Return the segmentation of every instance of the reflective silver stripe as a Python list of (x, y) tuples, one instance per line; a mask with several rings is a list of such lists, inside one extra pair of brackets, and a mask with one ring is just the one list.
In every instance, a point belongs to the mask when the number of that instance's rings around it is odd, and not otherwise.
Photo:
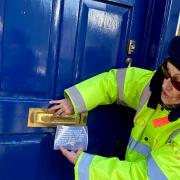
[(136, 113), (136, 115), (137, 115), (144, 105), (148, 100), (150, 96), (151, 92), (149, 86), (150, 84), (150, 80), (144, 89), (141, 95), (139, 103), (138, 109)]
[(180, 129), (178, 129), (174, 131), (169, 137), (167, 141), (168, 144), (179, 132), (180, 134)]
[(147, 157), (151, 151), (151, 148), (144, 144), (134, 140), (135, 139), (131, 136), (129, 141), (128, 148), (143, 155)]
[(78, 174), (79, 180), (87, 180), (91, 179), (89, 177), (89, 167), (91, 163), (93, 158), (94, 158), (94, 155), (89, 154), (85, 153), (83, 153), (83, 155), (80, 161), (78, 168)]
[(125, 100), (124, 97), (124, 89), (125, 77), (127, 68), (121, 68), (123, 69), (118, 69), (117, 72), (117, 77), (118, 87), (118, 91), (119, 99), (118, 104), (126, 105), (127, 106), (124, 100)]
[(84, 101), (80, 93), (75, 86), (72, 87), (67, 89), (66, 92), (68, 92), (73, 102), (74, 103), (78, 113), (85, 112), (87, 111)]
[(158, 165), (157, 165), (155, 161), (152, 157), (153, 156), (149, 156), (147, 159), (148, 175), (150, 179), (151, 180), (166, 180), (168, 179), (165, 175), (161, 170)]

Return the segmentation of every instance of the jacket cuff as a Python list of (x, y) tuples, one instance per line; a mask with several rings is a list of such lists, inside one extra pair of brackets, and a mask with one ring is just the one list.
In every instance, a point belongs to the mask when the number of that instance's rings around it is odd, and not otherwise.
[(82, 96), (81, 95), (79, 91), (76, 87), (77, 86), (73, 86), (65, 90), (64, 95), (70, 99), (72, 103), (74, 108), (74, 112), (76, 113), (80, 113), (88, 111), (87, 110), (85, 103)]
[(95, 155), (90, 154), (83, 152), (82, 152), (79, 157), (74, 169), (75, 171), (75, 179), (78, 180), (86, 180), (90, 179), (89, 176), (90, 178), (89, 173), (89, 169), (92, 161)]

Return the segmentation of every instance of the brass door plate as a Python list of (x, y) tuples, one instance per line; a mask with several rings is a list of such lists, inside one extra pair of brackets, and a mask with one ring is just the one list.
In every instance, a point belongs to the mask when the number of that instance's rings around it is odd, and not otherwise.
[(66, 125), (81, 126), (86, 125), (87, 119), (87, 112), (79, 114), (71, 115), (64, 115), (66, 116), (56, 115), (55, 114), (48, 112), (49, 111), (45, 108), (29, 108), (28, 121), (28, 127), (55, 127), (58, 125)]

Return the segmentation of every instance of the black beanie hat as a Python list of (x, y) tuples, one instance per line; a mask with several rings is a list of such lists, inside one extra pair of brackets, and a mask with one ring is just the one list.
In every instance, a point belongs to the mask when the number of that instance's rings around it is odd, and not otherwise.
[(169, 46), (168, 49), (168, 54), (170, 59), (169, 60), (174, 66), (180, 70), (180, 36), (175, 36), (171, 41)]

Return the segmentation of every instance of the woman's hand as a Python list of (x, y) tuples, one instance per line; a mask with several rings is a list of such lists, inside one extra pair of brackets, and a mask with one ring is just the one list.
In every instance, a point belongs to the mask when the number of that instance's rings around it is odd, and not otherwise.
[(48, 111), (58, 115), (70, 115), (74, 114), (74, 111), (73, 106), (70, 100), (68, 99), (63, 99), (61, 100), (53, 100), (49, 102), (52, 106), (53, 105), (52, 107), (48, 108)]
[(60, 150), (65, 157), (73, 164), (75, 165), (81, 152), (82, 152), (82, 149), (80, 149), (76, 152), (66, 150), (65, 148), (61, 147)]

